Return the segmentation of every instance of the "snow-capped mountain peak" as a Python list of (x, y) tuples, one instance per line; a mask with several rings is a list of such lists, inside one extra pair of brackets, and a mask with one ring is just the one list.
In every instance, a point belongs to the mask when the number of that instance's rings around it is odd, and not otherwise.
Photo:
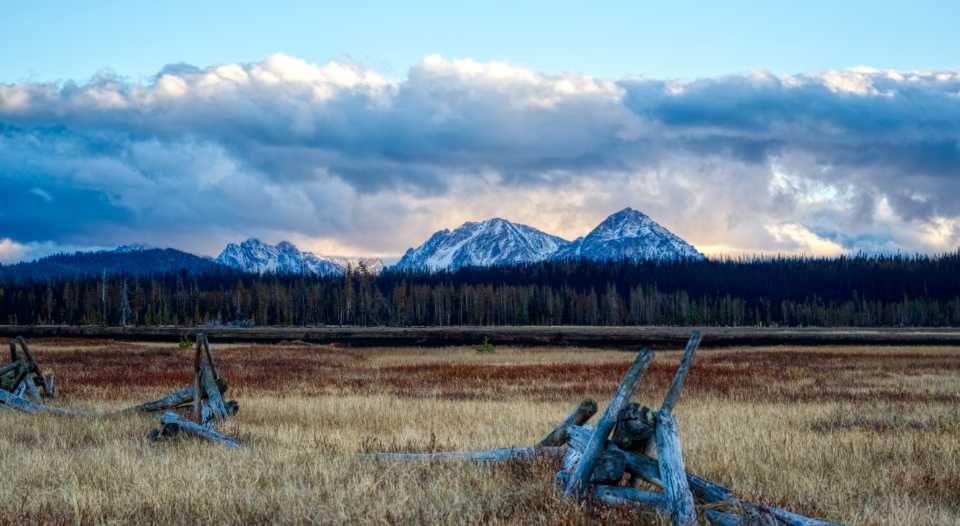
[(597, 260), (703, 258), (700, 252), (641, 212), (631, 208), (626, 208), (611, 215), (587, 235), (571, 242), (525, 225), (513, 223), (500, 217), (478, 222), (468, 222), (453, 230), (444, 229), (435, 233), (419, 247), (409, 249), (393, 268), (402, 271), (428, 271), (453, 270), (466, 266), (487, 266), (534, 262), (550, 259), (588, 258)]
[(662, 226), (645, 214), (628, 207), (609, 216), (588, 234), (577, 240), (565, 250), (557, 254), (557, 258), (581, 258), (604, 260), (633, 259), (665, 259), (688, 258), (703, 259), (704, 257), (697, 249)]
[(517, 224), (501, 218), (493, 218), (483, 221), (465, 223), (452, 231), (446, 229), (436, 232), (422, 245), (408, 250), (394, 268), (400, 270), (430, 271), (451, 270), (466, 266), (488, 266), (543, 261), (570, 242), (525, 225)]
[(323, 256), (303, 251), (288, 241), (282, 241), (273, 246), (253, 237), (240, 243), (229, 243), (215, 260), (221, 264), (248, 272), (265, 273), (305, 274), (323, 276), (343, 274), (350, 265), (354, 270), (362, 265), (368, 272), (377, 273), (384, 267), (382, 261), (376, 258), (348, 258), (336, 256)]

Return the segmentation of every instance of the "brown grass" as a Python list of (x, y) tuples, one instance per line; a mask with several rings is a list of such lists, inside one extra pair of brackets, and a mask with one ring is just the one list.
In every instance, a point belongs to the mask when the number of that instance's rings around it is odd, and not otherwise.
[[(355, 452), (475, 449), (533, 444), (585, 396), (606, 403), (633, 355), (627, 352), (569, 348), (499, 348), (494, 355), (480, 355), (467, 348), (429, 349), (395, 348), (361, 349), (306, 345), (213, 345), (222, 374), (231, 382), (229, 397), (239, 399), (242, 413), (225, 428), (249, 446), (241, 453), (187, 441), (156, 445), (144, 439), (157, 418), (86, 419), (26, 416), (0, 411), (0, 524), (47, 523), (163, 523), (603, 524), (659, 524), (659, 518), (563, 502), (550, 484), (557, 460), (486, 467), (459, 464), (403, 465), (357, 459)], [(851, 524), (960, 524), (960, 349), (944, 347), (832, 348), (779, 347), (701, 351), (677, 411), (688, 469), (728, 485), (743, 497)], [(62, 395), (57, 405), (109, 410), (153, 398), (189, 383), (192, 351), (175, 345), (62, 340), (32, 340), (40, 364), (57, 374)], [(679, 352), (659, 353), (635, 398), (650, 405), (659, 402), (675, 369)]]

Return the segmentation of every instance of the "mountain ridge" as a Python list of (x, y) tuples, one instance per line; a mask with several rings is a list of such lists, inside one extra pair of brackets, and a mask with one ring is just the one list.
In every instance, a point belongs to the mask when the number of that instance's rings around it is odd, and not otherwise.
[(114, 273), (144, 274), (180, 270), (195, 272), (213, 271), (224, 267), (245, 272), (299, 274), (325, 277), (342, 275), (349, 269), (364, 268), (373, 275), (387, 269), (400, 272), (427, 272), (450, 271), (469, 266), (494, 266), (580, 258), (595, 260), (705, 258), (697, 249), (640, 211), (628, 207), (610, 215), (586, 235), (570, 241), (529, 226), (498, 217), (465, 223), (456, 228), (439, 230), (420, 245), (408, 249), (396, 264), (386, 267), (380, 258), (354, 258), (339, 256), (325, 256), (301, 250), (288, 240), (272, 245), (251, 237), (239, 243), (228, 243), (216, 258), (204, 257), (169, 248), (162, 249), (140, 244), (123, 245), (114, 249), (51, 255), (34, 261), (0, 266), (0, 278), (27, 279), (47, 279), (71, 275)]
[(214, 261), (228, 267), (248, 272), (259, 273), (277, 272), (291, 274), (305, 274), (319, 276), (343, 275), (348, 268), (365, 267), (370, 273), (378, 273), (385, 267), (379, 258), (352, 258), (340, 256), (324, 256), (301, 250), (288, 241), (282, 241), (273, 246), (256, 238), (249, 238), (240, 243), (228, 243)]
[(33, 261), (0, 266), (0, 279), (27, 280), (46, 280), (67, 277), (125, 273), (137, 275), (171, 272), (185, 270), (190, 273), (202, 273), (216, 270), (220, 265), (209, 259), (172, 248), (155, 248), (143, 246), (125, 245), (112, 250), (82, 251), (50, 255)]
[(483, 266), (542, 261), (569, 242), (526, 225), (511, 222), (501, 218), (493, 218), (478, 222), (467, 222), (453, 230), (444, 229), (433, 234), (426, 242), (415, 248), (408, 249), (402, 258), (390, 268), (394, 270), (427, 271), (451, 270), (465, 266)]
[(486, 266), (536, 262), (551, 259), (669, 259), (684, 258), (705, 259), (697, 249), (662, 226), (640, 211), (628, 207), (612, 214), (586, 235), (571, 242), (529, 226), (499, 218), (493, 218), (478, 222), (467, 222), (453, 230), (445, 229), (436, 232), (421, 245), (409, 249), (391, 270), (436, 272), (442, 270), (454, 270), (466, 266)]

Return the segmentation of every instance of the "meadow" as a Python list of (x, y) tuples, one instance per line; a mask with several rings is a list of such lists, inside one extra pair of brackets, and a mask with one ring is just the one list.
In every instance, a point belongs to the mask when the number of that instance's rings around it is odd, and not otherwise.
[[(152, 444), (145, 437), (158, 420), (155, 416), (79, 418), (0, 413), (0, 524), (206, 524), (662, 524), (656, 516), (564, 501), (550, 483), (559, 461), (553, 458), (485, 467), (459, 463), (402, 464), (359, 458), (357, 453), (380, 451), (435, 451), (533, 445), (581, 400), (590, 396), (604, 406), (633, 357), (632, 352), (570, 347), (498, 347), (493, 354), (480, 354), (470, 347), (434, 348), (355, 348), (297, 343), (223, 345), (212, 341), (221, 374), (231, 383), (227, 398), (240, 401), (240, 413), (223, 428), (247, 446), (238, 452), (188, 440)], [(700, 350), (677, 410), (687, 469), (730, 487), (741, 497), (844, 523), (872, 525), (960, 524), (960, 347), (853, 346), (831, 347), (777, 346)], [(50, 338), (30, 340), (39, 362), (59, 379), (57, 406), (109, 411), (152, 399), (190, 383), (192, 351), (170, 344)], [(653, 405), (663, 396), (681, 353), (660, 351), (633, 399)]]

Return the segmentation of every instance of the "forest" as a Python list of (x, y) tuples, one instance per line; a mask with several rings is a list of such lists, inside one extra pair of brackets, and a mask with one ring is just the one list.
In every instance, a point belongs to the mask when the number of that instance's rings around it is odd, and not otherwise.
[(935, 256), (867, 255), (826, 258), (793, 257), (655, 261), (554, 261), (505, 267), (469, 268), (431, 274), (384, 272), (374, 276), (361, 268), (333, 277), (246, 274), (219, 268), (211, 271), (64, 277), (45, 280), (0, 281), (0, 322), (12, 324), (197, 325), (274, 325), (443, 326), (466, 325), (693, 325), (716, 326), (960, 326), (960, 256), (959, 252)]

